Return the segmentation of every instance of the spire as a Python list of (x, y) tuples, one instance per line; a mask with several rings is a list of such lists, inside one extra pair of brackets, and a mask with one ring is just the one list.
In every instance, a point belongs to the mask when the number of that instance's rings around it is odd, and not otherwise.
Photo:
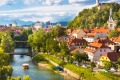
[(109, 18), (109, 22), (113, 22), (112, 13), (112, 8), (110, 8), (110, 13)]

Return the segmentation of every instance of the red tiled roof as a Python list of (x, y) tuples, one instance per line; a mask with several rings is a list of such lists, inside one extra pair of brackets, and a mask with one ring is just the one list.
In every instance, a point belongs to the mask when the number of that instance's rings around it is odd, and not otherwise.
[(72, 33), (73, 34), (77, 33), (82, 29), (75, 29), (77, 30), (73, 30)]
[(71, 39), (70, 37), (67, 41), (68, 45), (73, 45), (77, 44), (82, 45), (85, 43), (86, 43), (88, 42), (84, 39), (80, 39), (73, 37)]
[(120, 52), (108, 52), (110, 53), (106, 53), (101, 56), (105, 56), (109, 58), (111, 62), (112, 61), (117, 61), (118, 58), (120, 58)]
[(100, 27), (100, 29), (95, 28), (91, 30), (91, 32), (96, 33), (107, 33), (107, 34), (111, 31), (108, 29), (103, 28), (105, 27)]
[(120, 36), (119, 36), (115, 38), (111, 38), (112, 41), (115, 42), (120, 42)]
[(96, 36), (96, 33), (87, 33), (86, 36), (92, 37)]
[(119, 31), (120, 31), (120, 28), (115, 29)]
[[(101, 48), (110, 48), (101, 43), (92, 43), (88, 45), (89, 46), (84, 49), (84, 50), (88, 52), (94, 53), (96, 51)], [(90, 49), (93, 48), (95, 49)], [(89, 47), (89, 48), (88, 49), (88, 47)]]
[(76, 49), (70, 50), (70, 53), (74, 53), (74, 52), (78, 51), (78, 48), (74, 48)]
[(89, 33), (91, 31), (87, 29), (83, 29), (83, 30), (85, 33)]
[(116, 44), (114, 42), (108, 39), (104, 38), (101, 38), (96, 40), (92, 43), (96, 43), (109, 44)]
[(85, 48), (84, 51), (91, 52), (92, 53), (96, 52), (96, 50), (92, 50), (92, 49)]

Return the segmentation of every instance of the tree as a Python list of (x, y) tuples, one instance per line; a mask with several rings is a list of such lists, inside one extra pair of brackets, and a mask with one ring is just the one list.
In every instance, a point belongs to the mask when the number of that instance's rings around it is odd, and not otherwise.
[(7, 80), (31, 80), (30, 77), (31, 76), (25, 75), (24, 74), (23, 78), (17, 77), (7, 77)]
[(81, 62), (83, 62), (83, 63), (89, 60), (88, 57), (89, 56), (85, 53), (81, 53), (78, 51), (77, 50), (74, 54), (75, 61), (76, 59), (80, 65)]
[[(109, 3), (105, 5), (104, 8), (102, 8), (99, 12), (97, 8), (98, 6), (93, 7), (90, 9), (84, 9), (80, 12), (79, 13), (75, 18), (68, 23), (67, 28), (79, 28), (77, 27), (84, 28), (93, 28), (102, 26), (106, 23), (107, 23), (108, 18), (109, 20), (109, 10), (111, 6), (111, 4)], [(119, 15), (120, 11), (120, 5), (117, 3), (112, 3), (113, 14), (113, 18), (116, 20), (119, 20), (120, 18), (120, 13)], [(118, 27), (120, 25), (120, 21), (118, 21)], [(90, 27), (87, 27), (88, 26)]]
[(5, 52), (10, 53), (14, 51), (14, 42), (10, 35), (4, 34), (2, 37), (1, 42), (1, 46), (4, 50)]
[(108, 61), (104, 61), (104, 65), (103, 68), (107, 70), (110, 70), (111, 66), (112, 68), (112, 63)]
[(82, 63), (83, 58), (82, 54), (79, 53), (79, 51), (77, 51), (74, 53), (74, 57), (77, 62), (78, 60), (78, 65), (80, 65), (81, 61)]
[(52, 38), (48, 38), (46, 42), (46, 48), (47, 52), (52, 53), (50, 54), (58, 53), (60, 50), (58, 41)]
[(86, 64), (86, 61), (89, 61), (88, 55), (86, 53), (82, 53), (83, 59), (82, 57), (83, 64), (85, 62)]
[(120, 58), (117, 59), (117, 64), (120, 64)]
[(0, 67), (5, 66), (7, 66), (9, 64), (9, 60), (10, 58), (9, 54), (5, 53), (3, 49), (0, 47)]
[(5, 31), (6, 34), (11, 36), (12, 39), (14, 39), (14, 32), (10, 30)]
[(95, 63), (93, 61), (91, 62), (90, 63), (92, 71), (94, 67), (96, 67)]
[(64, 60), (65, 56), (69, 55), (69, 53), (70, 53), (66, 43), (65, 41), (64, 41), (60, 43), (60, 55), (62, 56), (63, 62)]
[(118, 30), (113, 30), (109, 33), (108, 37), (111, 38), (118, 37), (120, 33)]
[(60, 37), (64, 35), (66, 35), (65, 28), (62, 27), (58, 25), (54, 27), (50, 30), (50, 32), (49, 33), (52, 39), (53, 38)]
[(7, 77), (7, 80), (21, 80), (21, 78), (19, 77)]
[(23, 76), (23, 80), (31, 80), (30, 77), (31, 76), (25, 75)]
[(46, 32), (42, 29), (39, 29), (38, 31), (30, 35), (29, 35), (28, 39), (28, 43), (29, 43), (32, 48), (33, 46), (33, 49), (37, 52), (42, 51), (40, 50), (45, 51), (46, 49), (46, 44), (47, 36)]

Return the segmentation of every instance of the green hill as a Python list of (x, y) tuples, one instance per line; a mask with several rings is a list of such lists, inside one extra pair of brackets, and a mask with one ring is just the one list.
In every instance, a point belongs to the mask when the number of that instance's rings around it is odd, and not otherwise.
[(106, 28), (107, 24), (107, 20), (109, 19), (109, 12), (112, 5), (113, 17), (114, 20), (118, 20), (117, 28), (118, 27), (120, 27), (120, 5), (118, 3), (114, 3), (110, 4), (108, 3), (100, 10), (98, 10), (97, 6), (93, 7), (90, 9), (85, 9), (80, 12), (79, 12), (78, 16), (77, 16), (72, 20), (68, 23), (67, 28), (79, 28), (77, 27), (84, 28), (91, 28), (98, 27), (99, 28), (101, 26), (105, 26)]

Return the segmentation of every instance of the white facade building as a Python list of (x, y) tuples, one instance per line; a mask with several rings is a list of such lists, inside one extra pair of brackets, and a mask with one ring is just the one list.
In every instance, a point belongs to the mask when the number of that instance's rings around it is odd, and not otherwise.
[(35, 29), (37, 30), (41, 28), (43, 28), (44, 23), (42, 22), (36, 22), (34, 26)]
[(95, 40), (99, 38), (107, 38), (107, 33), (88, 33), (82, 38), (85, 39), (88, 43), (89, 41), (89, 43), (94, 41)]
[(110, 48), (101, 43), (92, 43), (87, 47), (85, 48), (84, 53), (85, 51), (91, 61), (99, 61), (99, 59), (101, 55), (106, 53), (109, 52), (113, 52)]
[(16, 27), (17, 26), (17, 22), (15, 20), (12, 24), (13, 27)]

